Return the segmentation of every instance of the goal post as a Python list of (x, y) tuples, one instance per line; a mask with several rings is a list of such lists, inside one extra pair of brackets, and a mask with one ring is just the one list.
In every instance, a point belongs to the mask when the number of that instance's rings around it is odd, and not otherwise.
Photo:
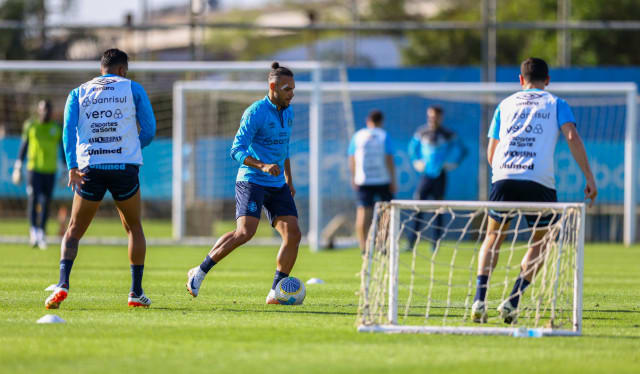
[[(482, 105), (494, 107), (505, 97), (522, 88), (516, 83), (414, 83), (392, 82), (330, 82), (317, 79), (296, 82), (296, 96), (292, 103), (296, 116), (291, 140), (294, 180), (300, 188), (296, 197), (303, 230), (312, 249), (316, 250), (332, 245), (323, 234), (329, 227), (352, 226), (355, 204), (349, 178), (347, 148), (355, 123), (362, 125), (367, 113), (373, 109), (381, 109), (385, 115), (385, 128), (394, 142), (396, 166), (398, 173), (398, 198), (410, 198), (417, 183), (416, 174), (411, 168), (406, 149), (408, 142), (416, 128), (424, 123), (424, 110), (430, 105), (441, 105), (445, 110), (446, 126), (454, 125), (453, 129), (471, 146), (487, 135), (479, 132)], [(626, 245), (635, 241), (636, 178), (635, 157), (637, 150), (636, 116), (637, 88), (634, 83), (604, 83), (552, 83), (547, 90), (567, 100), (575, 113), (579, 131), (583, 138), (597, 178), (608, 179), (597, 200), (610, 210), (597, 210), (594, 215), (612, 214), (623, 218), (623, 238)], [(230, 145), (243, 110), (266, 93), (265, 82), (245, 81), (191, 81), (175, 83), (174, 94), (185, 108), (178, 116), (174, 110), (174, 131), (208, 126), (225, 128), (223, 135), (215, 135)], [(559, 200), (581, 201), (582, 176), (562, 138), (558, 144), (562, 157), (555, 157)], [(478, 187), (474, 178), (473, 183), (452, 183), (458, 178), (472, 178), (487, 161), (473, 154), (460, 168), (451, 173), (449, 186), (456, 199), (479, 200)], [(179, 239), (179, 227), (184, 224), (184, 195), (175, 184), (182, 180), (174, 176), (174, 238)], [(229, 109), (234, 104), (233, 114), (223, 116), (226, 122), (215, 123), (210, 118), (196, 114), (198, 102)], [(238, 166), (225, 159), (225, 177), (216, 178), (215, 183), (232, 185), (233, 172)], [(183, 164), (184, 149), (191, 141), (174, 142), (174, 147), (184, 147), (182, 152), (174, 148), (174, 169)], [(591, 218), (594, 225), (612, 227), (615, 220), (599, 221)], [(227, 191), (226, 201), (232, 202), (232, 191)], [(220, 148), (218, 152), (226, 157), (227, 150)]]
[[(389, 203), (377, 203), (363, 261), (357, 331), (366, 332), (504, 335), (580, 335), (582, 330), (582, 298), (585, 203), (517, 203), (462, 201), (427, 201), (395, 200)], [(491, 211), (501, 212), (506, 217), (500, 230), (506, 237), (499, 253), (498, 262), (487, 286), (488, 324), (474, 324), (470, 319), (472, 299), (475, 289), (475, 279), (480, 247), (486, 233), (486, 224)], [(520, 260), (532, 244), (532, 232), (545, 229), (540, 256), (532, 260), (538, 269), (528, 289), (520, 295), (517, 323), (505, 326), (495, 309), (509, 295), (509, 291), (519, 273)], [(418, 241), (407, 246), (406, 240), (409, 230), (418, 233)], [(552, 217), (550, 226), (540, 225), (541, 217)], [(430, 233), (437, 228), (442, 232), (437, 238)], [(524, 223), (528, 218), (532, 223), (530, 228)], [(438, 216), (444, 219), (438, 224)]]

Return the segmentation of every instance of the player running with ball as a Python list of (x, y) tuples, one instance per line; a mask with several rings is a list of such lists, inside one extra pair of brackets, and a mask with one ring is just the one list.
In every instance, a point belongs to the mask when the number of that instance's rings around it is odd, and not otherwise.
[(237, 175), (235, 191), (236, 205), (236, 229), (221, 236), (202, 263), (188, 272), (187, 289), (193, 297), (197, 296), (205, 276), (213, 267), (235, 249), (250, 240), (256, 232), (263, 205), (272, 226), (278, 231), (283, 240), (276, 261), (277, 266), (271, 289), (266, 299), (266, 304), (277, 304), (274, 290), (281, 279), (288, 277), (296, 261), (301, 234), (298, 224), (298, 215), (294, 200), (295, 192), (293, 184), (289, 156), (289, 142), (293, 120), (293, 112), (289, 105), (294, 96), (295, 83), (292, 71), (274, 62), (268, 77), (269, 91), (266, 97), (254, 103), (245, 110), (231, 149), (231, 157), (241, 164)]
[[(585, 199), (590, 199), (592, 205), (597, 194), (594, 177), (590, 169), (584, 146), (576, 128), (574, 115), (567, 103), (544, 90), (550, 79), (546, 62), (538, 58), (529, 58), (521, 64), (520, 83), (523, 89), (502, 101), (496, 109), (489, 131), (488, 160), (492, 167), (492, 186), (490, 196), (491, 201), (557, 202), (555, 187), (553, 158), (558, 136), (561, 131), (566, 139), (572, 154), (586, 178)], [(486, 292), (489, 278), (497, 263), (500, 246), (504, 239), (503, 228), (508, 228), (510, 218), (492, 210), (488, 223), (487, 233), (480, 250), (477, 277), (477, 287), (472, 310), (473, 322), (487, 322)], [(542, 264), (546, 241), (544, 237), (551, 222), (552, 216), (540, 218), (533, 230), (531, 245), (521, 262), (521, 271), (508, 298), (498, 306), (498, 310), (505, 323), (514, 323), (517, 317), (519, 299)], [(530, 227), (536, 224), (537, 215), (524, 216)]]
[[(96, 213), (106, 191), (110, 190), (129, 240), (128, 250), (132, 276), (132, 283), (127, 305), (147, 307), (152, 303), (145, 295), (141, 287), (146, 249), (146, 243), (141, 222), (141, 202), (138, 175), (139, 167), (142, 163), (141, 149), (150, 143), (155, 134), (156, 123), (152, 108), (146, 93), (141, 85), (125, 78), (128, 70), (128, 55), (117, 49), (110, 49), (104, 52), (101, 61), (101, 75), (72, 90), (67, 99), (64, 118), (63, 141), (69, 173), (69, 184), (75, 191), (70, 221), (66, 232), (62, 239), (59, 284), (45, 302), (46, 309), (56, 309), (68, 295), (70, 272), (78, 251), (78, 244)], [(137, 128), (136, 119), (140, 126), (140, 133)]]

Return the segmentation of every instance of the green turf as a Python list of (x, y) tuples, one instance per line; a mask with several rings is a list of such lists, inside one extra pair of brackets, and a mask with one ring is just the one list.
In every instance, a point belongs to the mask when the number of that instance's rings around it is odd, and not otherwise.
[[(114, 218), (105, 218), (103, 217), (95, 218), (84, 236), (88, 237), (124, 237), (124, 230), (119, 219), (114, 211)], [(172, 234), (171, 220), (149, 219), (145, 219), (143, 223), (146, 236), (150, 238), (170, 238)], [(5, 235), (16, 236), (23, 235), (28, 236), (29, 230), (27, 219), (4, 219), (0, 218), (0, 235)], [(213, 225), (213, 236), (218, 237), (227, 232), (232, 231), (235, 227), (235, 221), (216, 221)], [(272, 237), (276, 235), (273, 229), (269, 225), (266, 220), (257, 228), (256, 237)], [(47, 235), (52, 236), (57, 235), (60, 225), (51, 218), (47, 225)]]
[(72, 274), (71, 294), (56, 313), (68, 321), (63, 325), (36, 325), (35, 320), (47, 313), (42, 304), (47, 295), (43, 288), (57, 280), (57, 250), (39, 251), (15, 245), (2, 245), (0, 251), (0, 373), (120, 373), (124, 372), (281, 373), (413, 372), (418, 373), (522, 373), (545, 372), (572, 373), (640, 373), (640, 297), (638, 292), (640, 247), (627, 249), (617, 245), (589, 245), (586, 250), (584, 294), (584, 337), (525, 339), (507, 337), (484, 337), (364, 334), (356, 332), (357, 293), (359, 286), (360, 258), (357, 249), (313, 254), (302, 248), (294, 274), (304, 280), (314, 276), (324, 279), (326, 284), (309, 286), (304, 306), (263, 306), (274, 269), (275, 248), (242, 247), (213, 269), (196, 300), (188, 296), (184, 287), (186, 270), (201, 261), (208, 248), (176, 247), (149, 247), (144, 284), (146, 293), (155, 302), (149, 310), (130, 310), (125, 306), (130, 277), (125, 248), (82, 246)]

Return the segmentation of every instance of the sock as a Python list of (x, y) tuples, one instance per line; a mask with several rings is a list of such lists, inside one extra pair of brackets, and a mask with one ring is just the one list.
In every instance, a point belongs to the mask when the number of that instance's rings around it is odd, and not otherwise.
[(64, 259), (60, 261), (60, 277), (57, 286), (69, 289), (69, 280), (70, 274), (74, 260), (64, 260)]
[(211, 269), (216, 263), (211, 257), (207, 255), (202, 263), (201, 262), (200, 268), (203, 272), (208, 273)]
[(511, 304), (515, 307), (517, 307), (519, 302), (519, 298), (520, 296), (528, 286), (531, 283), (524, 278), (523, 279), (521, 273), (516, 280), (514, 284), (514, 286), (510, 294), (510, 296)]
[(37, 241), (37, 230), (39, 230), (35, 227), (30, 227), (30, 242), (34, 243), (35, 242)]
[(131, 287), (131, 291), (137, 296), (143, 295), (142, 285), (141, 287), (143, 275), (144, 265), (131, 265), (132, 283)]
[(289, 276), (289, 274), (284, 273), (277, 270), (276, 270), (271, 290), (275, 290), (276, 287), (279, 282), (283, 279)]
[(489, 279), (488, 275), (478, 275), (477, 278), (477, 284), (476, 293), (474, 298), (474, 302), (479, 300), (483, 302), (485, 301), (486, 296), (488, 279)]

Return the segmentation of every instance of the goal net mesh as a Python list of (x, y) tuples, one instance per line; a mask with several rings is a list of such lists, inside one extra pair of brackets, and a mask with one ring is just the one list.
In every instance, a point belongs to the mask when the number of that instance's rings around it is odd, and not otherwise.
[[(577, 258), (582, 217), (580, 205), (571, 205), (560, 208), (551, 207), (537, 210), (514, 208), (500, 210), (502, 217), (500, 234), (507, 235), (499, 251), (499, 259), (487, 285), (488, 323), (481, 325), (471, 322), (471, 310), (476, 290), (476, 277), (481, 245), (484, 239), (491, 209), (485, 203), (474, 208), (432, 204), (399, 207), (388, 203), (378, 203), (363, 259), (358, 320), (359, 325), (437, 326), (444, 327), (474, 326), (493, 327), (510, 327), (501, 320), (495, 307), (509, 297), (515, 281), (520, 272), (520, 263), (528, 248), (535, 244), (542, 244), (544, 249), (534, 263), (540, 266), (530, 285), (519, 298), (517, 327), (574, 330), (574, 307), (574, 293), (577, 286), (575, 276), (579, 262)], [(537, 243), (533, 243), (533, 230), (546, 230), (545, 236)], [(390, 270), (395, 252), (397, 256), (397, 277)], [(551, 216), (553, 223), (545, 227), (540, 224), (541, 218)], [(393, 322), (389, 311), (397, 308), (397, 321)], [(533, 223), (530, 227), (525, 223), (527, 215)], [(389, 297), (396, 289), (397, 298)], [(416, 237), (415, 242), (411, 243), (410, 237)]]

